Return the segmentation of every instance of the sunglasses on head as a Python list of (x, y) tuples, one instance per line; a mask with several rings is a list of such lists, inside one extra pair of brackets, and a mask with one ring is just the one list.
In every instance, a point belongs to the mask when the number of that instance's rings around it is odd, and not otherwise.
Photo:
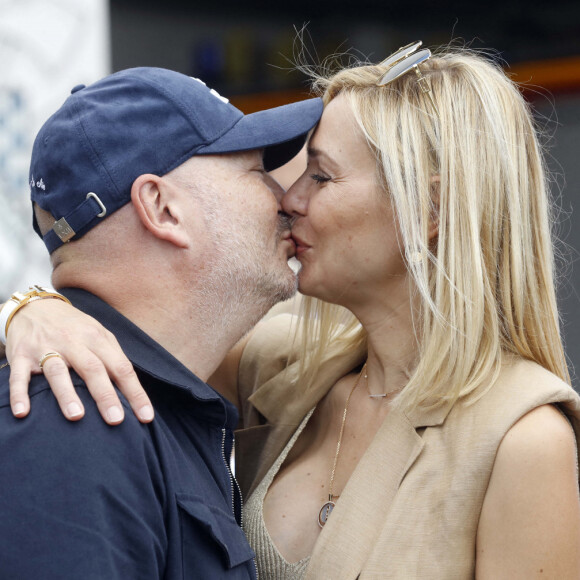
[(417, 51), (422, 46), (422, 41), (417, 41), (409, 44), (401, 48), (381, 62), (378, 66), (383, 67), (387, 67), (387, 70), (377, 82), (377, 86), (385, 86), (412, 70), (414, 71), (417, 77), (417, 82), (422, 92), (427, 95), (437, 116), (439, 117), (438, 111), (432, 96), (431, 86), (420, 70), (419, 65), (427, 60), (431, 57), (431, 53), (429, 49), (424, 49)]

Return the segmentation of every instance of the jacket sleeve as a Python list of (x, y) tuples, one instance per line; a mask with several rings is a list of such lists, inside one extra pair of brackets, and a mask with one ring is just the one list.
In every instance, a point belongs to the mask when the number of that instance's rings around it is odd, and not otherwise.
[(161, 578), (164, 570), (167, 541), (164, 523), (164, 488), (162, 474), (147, 426), (140, 425), (129, 411), (122, 425), (111, 428), (103, 422), (85, 387), (77, 387), (78, 394), (85, 405), (86, 415), (80, 422), (69, 422), (63, 417), (48, 387), (35, 390), (31, 414), (21, 421), (13, 417), (5, 399), (0, 400), (0, 573), (3, 579), (34, 580), (98, 579)]

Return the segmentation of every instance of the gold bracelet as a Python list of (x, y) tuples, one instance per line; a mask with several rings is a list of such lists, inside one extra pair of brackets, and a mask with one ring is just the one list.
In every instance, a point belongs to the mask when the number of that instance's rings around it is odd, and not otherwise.
[(9, 326), (15, 314), (22, 308), (31, 302), (42, 299), (51, 298), (59, 299), (69, 304), (71, 303), (66, 297), (52, 289), (36, 285), (31, 287), (25, 293), (17, 292), (13, 293), (8, 301), (4, 304), (0, 310), (0, 342), (6, 345), (6, 338)]

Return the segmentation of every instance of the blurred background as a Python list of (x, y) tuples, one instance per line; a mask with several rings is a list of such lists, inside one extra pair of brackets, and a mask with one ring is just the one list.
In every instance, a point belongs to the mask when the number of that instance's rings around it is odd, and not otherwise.
[(229, 0), (0, 0), (0, 267), (0, 300), (32, 283), (50, 284), (49, 262), (43, 245), (32, 232), (28, 194), (28, 162), (34, 136), (46, 118), (61, 104), (76, 83), (90, 83), (111, 72), (134, 66), (161, 66), (201, 78), (246, 113), (308, 97), (307, 80), (291, 66), (300, 47), (297, 30), (301, 32), (311, 61), (319, 62), (329, 55), (348, 51), (377, 62), (406, 43), (420, 38), (428, 48), (454, 41), (494, 52), (537, 110), (553, 176), (553, 193), (561, 211), (555, 226), (560, 242), (560, 298), (564, 336), (575, 388), (580, 386), (574, 368), (580, 369), (580, 216), (572, 211), (580, 192), (580, 4), (577, 0), (488, 0), (484, 3), (443, 0), (435, 3), (424, 0), (361, 0), (339, 3), (334, 0), (293, 0), (271, 3)]

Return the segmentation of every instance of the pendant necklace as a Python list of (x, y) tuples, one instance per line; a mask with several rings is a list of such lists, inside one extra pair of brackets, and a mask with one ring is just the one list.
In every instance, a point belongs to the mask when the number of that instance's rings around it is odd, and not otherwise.
[(369, 386), (368, 379), (368, 377), (366, 367), (366, 363), (364, 369), (363, 367), (366, 386), (366, 387), (369, 398), (374, 399), (380, 399), (385, 398), (387, 397), (387, 393), (381, 393), (375, 394), (371, 393)]
[(354, 385), (349, 394), (344, 408), (341, 426), (338, 437), (336, 451), (330, 478), (329, 491), (329, 497), (327, 502), (325, 502), (319, 512), (318, 519), (318, 524), (322, 529), (327, 521), (335, 506), (335, 500), (340, 496), (333, 496), (333, 487), (336, 468), (339, 456), (344, 429), (347, 415), (349, 402), (363, 375), (367, 379), (366, 368), (366, 361)]
[(363, 368), (366, 387), (367, 392), (370, 399), (377, 400), (381, 399), (385, 400), (398, 393), (401, 391), (401, 388), (398, 388), (391, 391), (390, 392), (373, 394), (370, 389), (369, 386), (367, 371), (366, 366), (366, 362), (364, 368)]
[(369, 398), (374, 399), (379, 399), (386, 398), (388, 393), (381, 393), (375, 394), (371, 393), (369, 386), (368, 379), (368, 377), (366, 369), (366, 365), (365, 363), (365, 368), (363, 369), (365, 374), (364, 375), (366, 386), (367, 391)]

